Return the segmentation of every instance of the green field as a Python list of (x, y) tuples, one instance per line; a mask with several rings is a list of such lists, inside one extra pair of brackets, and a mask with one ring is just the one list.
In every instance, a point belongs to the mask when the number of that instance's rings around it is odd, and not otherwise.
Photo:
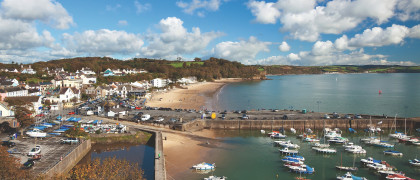
[[(173, 63), (168, 64), (176, 68), (180, 68), (182, 67), (184, 62), (175, 62)], [(190, 66), (192, 64), (197, 64), (202, 65), (205, 63), (203, 62), (185, 62), (187, 65), (188, 66)]]

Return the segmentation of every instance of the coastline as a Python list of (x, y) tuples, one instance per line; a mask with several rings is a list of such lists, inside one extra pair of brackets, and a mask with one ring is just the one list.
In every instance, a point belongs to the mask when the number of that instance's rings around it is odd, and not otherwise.
[(238, 78), (226, 78), (224, 79), (216, 80), (213, 82), (202, 82), (188, 85), (183, 88), (177, 88), (169, 90), (165, 92), (153, 92), (152, 96), (150, 100), (146, 101), (146, 105), (152, 107), (162, 107), (176, 109), (193, 109), (198, 110), (203, 109), (214, 110), (218, 110), (217, 103), (217, 98), (215, 102), (214, 98), (224, 85), (235, 82), (240, 82), (245, 80)]

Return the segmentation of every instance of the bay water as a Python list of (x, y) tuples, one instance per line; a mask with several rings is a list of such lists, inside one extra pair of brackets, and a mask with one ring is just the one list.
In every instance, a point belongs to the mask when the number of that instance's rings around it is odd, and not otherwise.
[(223, 87), (215, 97), (217, 110), (283, 109), (307, 109), (308, 111), (332, 112), (344, 113), (394, 116), (398, 113), (398, 117), (420, 117), (420, 112), (418, 109), (420, 106), (420, 74), (414, 73), (391, 73), (387, 74), (333, 74), (311, 75), (297, 75), (267, 76), (272, 80), (256, 81), (248, 81), (228, 84)]

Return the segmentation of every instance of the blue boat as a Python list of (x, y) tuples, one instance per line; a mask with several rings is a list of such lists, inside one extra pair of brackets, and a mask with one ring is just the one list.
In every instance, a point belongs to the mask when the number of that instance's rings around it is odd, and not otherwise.
[(280, 160), (283, 160), (281, 161), (288, 163), (292, 163), (303, 164), (303, 162), (299, 160), (290, 158), (285, 158)]
[(385, 151), (383, 151), (385, 155), (390, 155), (399, 156), (403, 156), (403, 153), (399, 152), (400, 151), (387, 150)]
[(305, 161), (305, 158), (302, 156), (294, 155), (290, 155), (292, 156), (285, 156), (285, 158), (296, 159), (301, 161)]
[(349, 132), (352, 133), (356, 133), (357, 131), (352, 128), (349, 128)]

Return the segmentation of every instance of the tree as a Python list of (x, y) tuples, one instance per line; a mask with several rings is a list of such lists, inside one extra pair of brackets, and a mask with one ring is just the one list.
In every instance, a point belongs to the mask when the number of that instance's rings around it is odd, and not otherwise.
[(195, 57), (194, 60), (196, 62), (200, 62), (201, 60), (201, 58)]
[(65, 131), (64, 134), (69, 137), (76, 138), (83, 137), (87, 137), (88, 135), (89, 134), (85, 132), (85, 131), (81, 129), (81, 125), (78, 123), (74, 123), (74, 124), (73, 128), (71, 128)]
[(7, 151), (6, 147), (2, 146), (0, 146), (0, 179), (31, 179), (30, 175), (27, 171), (20, 169), (21, 165), (18, 161), (20, 160), (10, 155)]
[(121, 160), (114, 158), (106, 158), (101, 162), (99, 158), (95, 159), (91, 162), (87, 164), (81, 165), (77, 165), (70, 173), (70, 179), (80, 180), (81, 179), (90, 179), (94, 180), (99, 179), (118, 179), (122, 180), (129, 179), (143, 179), (143, 171), (139, 169), (138, 164), (132, 164), (125, 160)]
[[(22, 130), (27, 127), (34, 123), (34, 118), (31, 116), (32, 112), (26, 108), (22, 106), (16, 106), (15, 109), (15, 117), (19, 123)], [(23, 134), (23, 131), (20, 133)]]

